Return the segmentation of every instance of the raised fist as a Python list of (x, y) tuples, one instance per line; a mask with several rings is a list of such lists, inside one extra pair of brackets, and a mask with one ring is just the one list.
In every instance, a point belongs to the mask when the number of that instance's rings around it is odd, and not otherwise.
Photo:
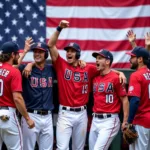
[(63, 28), (67, 28), (69, 26), (69, 22), (65, 20), (61, 20), (59, 24), (60, 27)]

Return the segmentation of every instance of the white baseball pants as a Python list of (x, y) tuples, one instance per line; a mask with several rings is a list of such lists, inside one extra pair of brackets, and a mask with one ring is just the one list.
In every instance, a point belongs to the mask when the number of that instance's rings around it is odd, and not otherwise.
[(22, 134), (21, 129), (19, 124), (18, 119), (16, 115), (16, 109), (14, 108), (9, 107), (9, 110), (5, 110), (1, 109), (0, 112), (0, 116), (2, 115), (6, 115), (10, 117), (8, 121), (5, 122), (0, 119), (0, 150), (2, 147), (2, 143), (4, 142), (7, 148), (7, 150), (23, 150)]
[(56, 132), (57, 146), (57, 150), (69, 150), (69, 144), (71, 136), (72, 136), (72, 150), (84, 150), (85, 143), (87, 130), (87, 121), (88, 121), (87, 117), (87, 113), (86, 109), (79, 112), (77, 112), (66, 110), (62, 110), (60, 105), (59, 111), (57, 125)]
[(35, 127), (33, 129), (29, 129), (27, 124), (24, 118), (22, 116), (21, 125), (23, 137), (23, 144), (24, 142), (23, 150), (34, 150), (36, 142), (37, 141), (39, 148), (39, 150), (52, 150), (53, 148), (53, 129), (52, 118), (52, 114), (45, 115), (41, 115), (32, 113), (29, 113), (30, 118), (35, 121)]
[(120, 122), (119, 118), (117, 114), (113, 114), (110, 118), (101, 119), (94, 117), (93, 118), (91, 127), (89, 137), (89, 150), (107, 150), (109, 147), (113, 139), (114, 139), (118, 132), (120, 128)]
[(128, 149), (133, 150), (150, 150), (150, 129), (149, 128), (145, 128), (145, 127), (139, 125), (135, 125), (135, 128), (138, 133), (138, 137), (136, 141), (128, 147), (130, 148)]

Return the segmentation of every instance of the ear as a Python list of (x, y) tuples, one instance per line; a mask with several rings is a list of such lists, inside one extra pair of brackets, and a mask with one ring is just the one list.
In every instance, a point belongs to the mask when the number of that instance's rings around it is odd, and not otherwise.
[(143, 62), (143, 57), (138, 57), (138, 61), (139, 63)]
[(106, 64), (109, 65), (110, 65), (110, 60), (108, 59), (106, 59)]
[(15, 57), (15, 53), (13, 51), (11, 54), (12, 59), (13, 58)]

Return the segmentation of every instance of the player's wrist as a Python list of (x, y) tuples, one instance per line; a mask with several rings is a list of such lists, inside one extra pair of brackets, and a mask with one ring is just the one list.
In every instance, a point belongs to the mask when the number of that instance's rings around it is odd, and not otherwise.
[(61, 32), (63, 28), (62, 28), (59, 26), (57, 26), (56, 30), (59, 32)]
[(30, 117), (28, 116), (26, 117), (24, 117), (26, 121), (29, 121), (30, 119)]

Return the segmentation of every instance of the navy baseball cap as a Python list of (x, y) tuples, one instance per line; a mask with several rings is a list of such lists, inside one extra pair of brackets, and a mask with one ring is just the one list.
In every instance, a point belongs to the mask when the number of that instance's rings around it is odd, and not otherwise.
[(49, 48), (47, 44), (46, 43), (38, 42), (36, 43), (35, 43), (31, 46), (30, 50), (32, 50), (32, 51), (36, 49), (42, 50), (46, 52), (50, 51), (49, 50)]
[(9, 42), (5, 42), (0, 48), (0, 51), (4, 54), (15, 52), (20, 52), (19, 49), (19, 47), (17, 43), (11, 41), (7, 41)]
[(136, 47), (130, 52), (127, 52), (125, 53), (131, 56), (140, 57), (146, 58), (144, 59), (149, 59), (150, 56), (148, 51), (143, 47), (138, 46)]
[(92, 56), (96, 58), (98, 55), (99, 55), (107, 59), (108, 59), (112, 62), (113, 60), (113, 56), (111, 52), (105, 49), (102, 49), (98, 52), (96, 52), (92, 53)]
[(64, 50), (68, 50), (68, 48), (72, 48), (79, 52), (81, 51), (80, 46), (76, 43), (70, 42), (72, 43), (69, 43), (65, 48), (64, 46)]

